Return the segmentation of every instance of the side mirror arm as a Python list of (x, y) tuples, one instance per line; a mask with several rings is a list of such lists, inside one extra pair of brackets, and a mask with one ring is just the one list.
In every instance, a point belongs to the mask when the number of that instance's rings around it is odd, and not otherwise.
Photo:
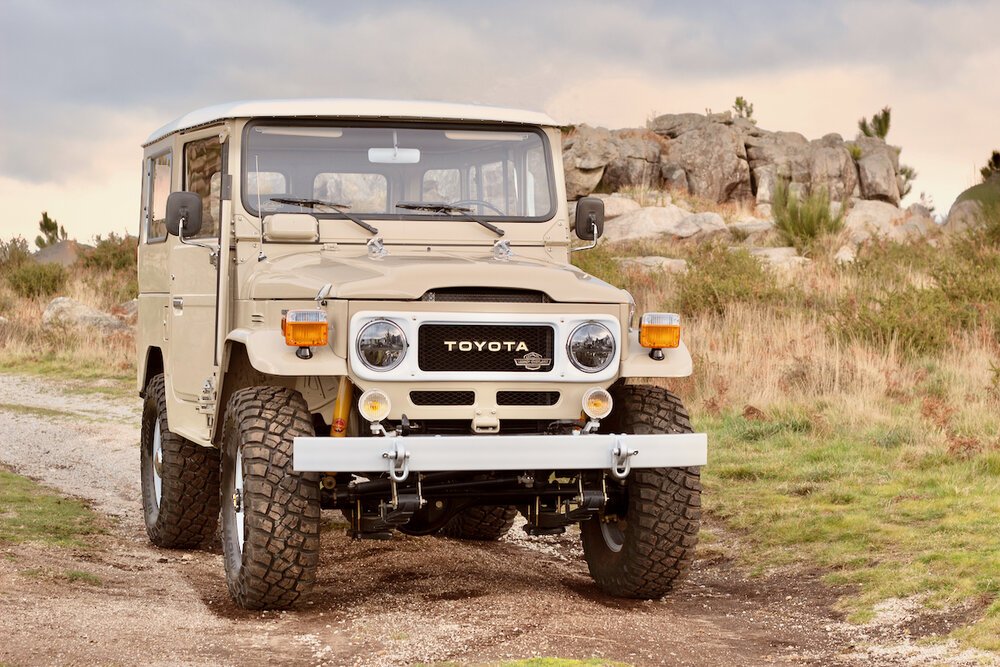
[(187, 217), (182, 217), (179, 222), (178, 231), (178, 239), (180, 243), (185, 245), (203, 248), (210, 250), (209, 259), (210, 262), (213, 266), (218, 267), (218, 259), (220, 255), (220, 251), (219, 248), (206, 244), (188, 240), (184, 237), (184, 228)]
[(598, 232), (598, 227), (595, 219), (596, 215), (592, 213), (587, 217), (591, 225), (592, 235), (592, 242), (588, 245), (575, 248), (571, 248), (571, 252), (575, 252), (584, 250), (588, 250), (596, 247), (599, 241)]

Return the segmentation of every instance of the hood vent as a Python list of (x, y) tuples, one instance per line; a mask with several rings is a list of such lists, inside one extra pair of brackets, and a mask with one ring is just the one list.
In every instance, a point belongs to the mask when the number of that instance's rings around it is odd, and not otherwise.
[(460, 302), (526, 303), (550, 303), (551, 299), (544, 293), (540, 291), (490, 287), (456, 287), (438, 289), (427, 291), (420, 300), (427, 301)]

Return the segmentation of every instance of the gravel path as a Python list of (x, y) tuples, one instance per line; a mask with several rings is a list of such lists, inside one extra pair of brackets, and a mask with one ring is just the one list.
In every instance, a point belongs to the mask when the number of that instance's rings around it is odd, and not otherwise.
[[(0, 664), (240, 664), (395, 665), (452, 661), (462, 664), (486, 664), (529, 656), (601, 657), (637, 665), (772, 664), (859, 665), (990, 664), (994, 657), (945, 649), (927, 653), (906, 630), (921, 608), (877, 626), (849, 626), (832, 609), (838, 594), (809, 574), (748, 578), (728, 558), (727, 533), (714, 526), (715, 545), (702, 548), (688, 583), (664, 601), (639, 602), (610, 598), (600, 593), (589, 579), (575, 532), (552, 538), (529, 538), (516, 528), (502, 543), (486, 544), (400, 536), (389, 542), (353, 542), (344, 537), (339, 513), (327, 512), (320, 574), (315, 593), (294, 611), (251, 613), (236, 608), (228, 599), (220, 553), (159, 550), (149, 545), (142, 527), (138, 475), (139, 399), (112, 399), (79, 385), (0, 374), (0, 463), (92, 504), (115, 520), (92, 549), (62, 549), (28, 545), (0, 546)], [(78, 569), (99, 577), (100, 585), (68, 583), (62, 573)]]

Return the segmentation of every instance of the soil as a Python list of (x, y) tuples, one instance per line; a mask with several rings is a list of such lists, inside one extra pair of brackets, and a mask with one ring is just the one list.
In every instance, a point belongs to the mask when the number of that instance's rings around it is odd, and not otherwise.
[(582, 558), (578, 530), (553, 538), (528, 538), (518, 526), (500, 543), (470, 543), (434, 537), (398, 537), (388, 542), (350, 541), (339, 512), (325, 512), (320, 575), (314, 593), (295, 609), (284, 612), (245, 612), (229, 601), (220, 551), (170, 551), (149, 545), (142, 525), (138, 475), (139, 401), (111, 400), (63, 383), (0, 374), (0, 463), (87, 502), (108, 518), (106, 532), (81, 549), (29, 544), (0, 546), (0, 664), (62, 665), (119, 664), (253, 665), (260, 664), (379, 665), (449, 662), (477, 665), (529, 657), (604, 658), (635, 665), (850, 665), (995, 664), (995, 656), (959, 652), (953, 645), (937, 642), (930, 651), (914, 639), (950, 629), (965, 611), (942, 622), (924, 615), (919, 604), (901, 604), (867, 626), (848, 625), (832, 607), (844, 591), (824, 585), (819, 572), (799, 571), (751, 578), (730, 556), (744, 546), (721, 526), (709, 523), (713, 543), (701, 549), (689, 578), (675, 593), (660, 601), (631, 601), (607, 597), (593, 585)]

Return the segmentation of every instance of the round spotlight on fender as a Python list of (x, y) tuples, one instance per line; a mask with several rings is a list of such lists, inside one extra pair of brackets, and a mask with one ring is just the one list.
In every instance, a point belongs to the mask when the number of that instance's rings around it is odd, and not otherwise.
[(358, 401), (359, 411), (362, 416), (370, 422), (375, 423), (381, 422), (389, 415), (391, 407), (391, 403), (387, 394), (383, 391), (379, 389), (369, 389), (362, 394)]
[(600, 420), (605, 418), (612, 412), (613, 402), (610, 393), (604, 389), (596, 387), (588, 390), (583, 396), (582, 405), (584, 413), (592, 419)]

